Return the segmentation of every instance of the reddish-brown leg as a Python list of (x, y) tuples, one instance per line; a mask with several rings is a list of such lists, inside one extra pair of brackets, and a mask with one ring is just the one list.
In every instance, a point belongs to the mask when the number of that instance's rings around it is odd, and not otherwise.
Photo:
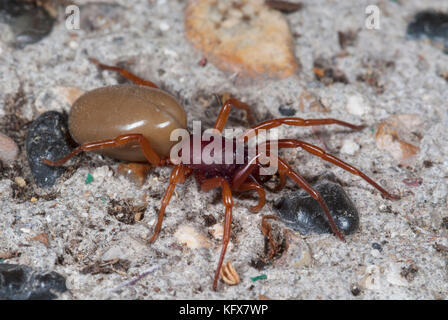
[(258, 154), (255, 156), (243, 166), (236, 172), (235, 173), (232, 180), (232, 188), (238, 190), (242, 184), (246, 182), (249, 176), (252, 172), (258, 165), (257, 164), (257, 160), (260, 155), (261, 154)]
[(146, 158), (153, 166), (160, 166), (164, 165), (167, 161), (165, 159), (161, 159), (158, 155), (152, 148), (148, 140), (141, 134), (130, 134), (126, 135), (121, 135), (114, 139), (106, 140), (95, 142), (88, 143), (81, 145), (76, 148), (70, 153), (61, 159), (57, 161), (53, 161), (46, 159), (42, 159), (42, 162), (48, 165), (53, 166), (61, 166), (71, 158), (76, 155), (83, 151), (99, 150), (104, 148), (121, 146), (130, 142), (135, 141), (139, 143)]
[(244, 183), (239, 187), (239, 189), (237, 190), (244, 191), (248, 191), (253, 190), (257, 191), (259, 198), (258, 204), (255, 206), (251, 207), (250, 211), (255, 213), (259, 211), (264, 207), (266, 200), (266, 196), (264, 188), (259, 184), (255, 181)]
[(271, 231), (272, 231), (271, 225), (266, 221), (269, 219), (278, 220), (278, 217), (274, 215), (264, 215), (262, 218), (261, 229), (262, 233), (268, 238), (269, 246), (269, 257), (268, 255), (269, 260), (272, 260), (278, 250), (278, 245), (273, 236)]
[(232, 212), (233, 202), (231, 190), (229, 185), (225, 179), (221, 177), (217, 177), (215, 178), (211, 178), (204, 181), (201, 187), (202, 191), (207, 191), (218, 187), (222, 187), (222, 197), (226, 210), (225, 209), (224, 231), (222, 248), (217, 268), (215, 274), (213, 284), (213, 290), (217, 291), (217, 286), (222, 265), (226, 251), (230, 238), (231, 226)]
[(152, 236), (149, 241), (151, 244), (155, 241), (161, 229), (162, 224), (165, 210), (170, 200), (175, 188), (178, 183), (182, 183), (186, 180), (186, 175), (190, 174), (190, 170), (186, 168), (181, 164), (174, 167), (171, 173), (170, 178), (170, 182), (168, 187), (162, 200), (157, 223), (155, 227), (154, 232)]
[[(278, 142), (278, 148), (296, 148), (300, 147), (304, 150), (327, 161), (332, 163), (353, 174), (359, 176), (378, 190), (388, 199), (400, 199), (400, 197), (389, 193), (361, 171), (360, 170), (330, 154), (329, 154), (324, 150), (318, 147), (303, 141), (292, 139), (280, 139)], [(268, 150), (269, 148), (269, 140), (266, 143)]]
[(280, 158), (277, 158), (279, 170), (283, 171), (286, 175), (292, 179), (309, 194), (316, 200), (318, 201), (328, 219), (330, 226), (332, 230), (341, 240), (345, 241), (343, 234), (339, 231), (335, 223), (333, 218), (330, 213), (329, 210), (322, 197), (312, 186), (308, 184), (308, 182), (290, 167), (285, 161)]
[(223, 106), (222, 106), (219, 114), (215, 123), (214, 128), (222, 132), (228, 119), (231, 108), (233, 107), (247, 111), (246, 112), (249, 120), (252, 124), (254, 122), (254, 118), (248, 105), (236, 99), (232, 98), (227, 94), (224, 94), (223, 97)]
[(125, 78), (129, 80), (138, 85), (147, 86), (154, 88), (158, 88), (158, 86), (152, 82), (147, 80), (145, 80), (135, 75), (126, 69), (114, 66), (107, 65), (100, 63), (97, 59), (90, 57), (90, 61), (97, 65), (100, 69), (115, 71), (119, 73)]
[(335, 124), (343, 126), (348, 127), (354, 130), (360, 130), (366, 127), (363, 125), (355, 125), (339, 120), (331, 118), (323, 119), (305, 119), (294, 117), (290, 117), (288, 118), (284, 118), (276, 119), (265, 121), (247, 130), (241, 138), (244, 137), (245, 141), (251, 138), (257, 134), (259, 130), (268, 130), (282, 125), (297, 126), (305, 126), (326, 125)]

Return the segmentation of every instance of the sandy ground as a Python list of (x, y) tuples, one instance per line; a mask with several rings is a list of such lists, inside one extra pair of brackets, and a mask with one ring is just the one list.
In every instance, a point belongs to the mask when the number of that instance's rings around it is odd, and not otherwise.
[[(210, 289), (221, 246), (219, 240), (210, 235), (205, 216), (210, 215), (222, 224), (224, 210), (218, 191), (199, 193), (195, 180), (191, 179), (179, 187), (168, 208), (162, 232), (154, 245), (144, 244), (155, 223), (158, 208), (169, 178), (169, 168), (152, 169), (144, 185), (139, 187), (115, 173), (118, 162), (95, 155), (80, 156), (74, 170), (49, 191), (40, 190), (33, 184), (23, 148), (16, 165), (27, 184), (25, 195), (17, 195), (14, 177), (0, 180), (0, 251), (18, 251), (21, 255), (6, 261), (58, 272), (66, 277), (69, 290), (60, 299), (256, 299), (263, 296), (273, 299), (446, 299), (448, 295), (447, 252), (436, 250), (435, 244), (448, 246), (448, 230), (442, 219), (448, 216), (447, 202), (448, 148), (448, 82), (439, 75), (448, 71), (448, 57), (439, 47), (424, 41), (410, 41), (405, 38), (406, 27), (416, 11), (432, 8), (448, 11), (448, 3), (441, 1), (373, 1), (382, 10), (380, 30), (364, 29), (365, 9), (372, 1), (304, 1), (304, 9), (286, 16), (295, 37), (294, 52), (301, 65), (300, 70), (292, 77), (282, 80), (244, 80), (219, 70), (209, 63), (204, 67), (197, 65), (202, 57), (185, 39), (183, 25), (184, 1), (122, 1), (112, 2), (120, 6), (112, 9), (112, 20), (99, 21), (93, 30), (67, 31), (62, 17), (57, 21), (51, 34), (40, 42), (18, 50), (8, 46), (8, 27), (0, 24), (0, 117), (6, 115), (11, 99), (21, 97), (17, 107), (23, 119), (33, 120), (43, 111), (68, 109), (54, 95), (54, 87), (68, 86), (87, 90), (117, 83), (117, 75), (99, 71), (86, 57), (93, 56), (105, 63), (133, 62), (131, 69), (137, 74), (156, 83), (177, 97), (187, 110), (190, 126), (192, 120), (201, 120), (203, 127), (211, 126), (219, 110), (212, 94), (228, 91), (253, 107), (259, 120), (280, 117), (279, 107), (286, 104), (297, 110), (296, 117), (330, 117), (369, 125), (364, 131), (354, 132), (332, 127), (323, 130), (328, 147), (334, 154), (360, 168), (387, 189), (403, 195), (400, 201), (388, 201), (361, 179), (298, 150), (283, 152), (284, 158), (305, 177), (311, 178), (329, 169), (345, 183), (344, 188), (357, 205), (360, 213), (360, 230), (343, 243), (331, 234), (298, 236), (294, 258), (308, 252), (310, 259), (298, 263), (288, 262), (283, 265), (267, 265), (263, 271), (250, 266), (264, 251), (264, 238), (260, 230), (261, 215), (273, 213), (272, 204), (281, 194), (268, 193), (268, 203), (259, 214), (253, 215), (247, 210), (257, 201), (255, 196), (235, 198), (233, 235), (226, 259), (232, 262), (241, 278), (241, 283), (232, 287), (221, 282), (217, 293)], [(375, 127), (390, 115), (415, 114), (425, 122), (415, 132), (421, 132), (420, 150), (414, 162), (407, 166), (399, 166), (397, 161), (375, 145)], [(348, 56), (336, 59), (337, 65), (347, 76), (349, 83), (326, 86), (316, 80), (312, 69), (314, 59), (320, 56), (330, 58), (340, 54), (337, 31), (359, 30), (357, 44), (346, 49)], [(111, 199), (131, 199), (135, 205), (147, 200), (148, 206), (141, 221), (132, 225), (119, 222), (106, 211)], [(130, 261), (128, 270), (102, 274), (80, 273), (87, 265), (116, 258)], [(317, 96), (330, 111), (326, 114), (299, 111), (299, 97), (305, 90)], [(196, 249), (181, 245), (175, 233), (190, 226), (204, 237), (206, 245)], [(282, 137), (299, 138), (321, 145), (321, 140), (308, 128), (281, 128)], [(378, 72), (384, 92), (355, 79), (370, 66)], [(360, 148), (350, 155), (340, 151), (344, 144), (355, 142)], [(235, 127), (247, 126), (247, 122), (234, 114), (227, 125)], [(28, 239), (42, 233), (48, 234), (49, 246)], [(81, 18), (94, 20), (95, 10), (81, 10)], [(421, 186), (408, 186), (403, 179), (423, 179)], [(393, 69), (379, 68), (386, 61), (394, 61)], [(251, 278), (265, 273), (268, 279), (252, 282)], [(127, 282), (146, 272), (146, 276), (132, 284)], [(354, 108), (347, 108), (348, 100), (360, 102)], [(296, 187), (290, 182), (283, 194), (290, 192)], [(89, 172), (94, 178), (90, 184), (84, 184)], [(381, 244), (381, 251), (372, 247), (373, 243)], [(81, 5), (90, 1), (73, 1)]]

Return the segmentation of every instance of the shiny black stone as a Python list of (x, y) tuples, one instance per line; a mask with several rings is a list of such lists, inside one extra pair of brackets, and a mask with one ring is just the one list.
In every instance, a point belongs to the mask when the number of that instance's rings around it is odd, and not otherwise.
[(67, 291), (65, 280), (63, 276), (55, 272), (38, 273), (28, 266), (12, 264), (0, 264), (0, 300), (47, 300), (56, 298), (58, 296), (53, 292), (59, 292), (61, 293)]
[[(304, 190), (300, 190), (291, 194), (276, 201), (274, 207), (279, 218), (291, 228), (298, 231), (303, 234), (318, 233), (332, 233), (328, 220), (320, 204), (315, 200)], [(358, 212), (354, 204), (332, 174), (324, 174), (313, 186), (322, 196), (339, 230), (346, 234), (354, 233), (359, 228), (359, 217)]]
[(15, 41), (13, 45), (19, 48), (23, 48), (25, 46), (39, 41), (51, 32), (55, 19), (43, 8), (35, 3), (29, 1), (9, 0), (0, 0), (0, 22), (4, 22), (10, 26), (15, 36)]
[(37, 185), (43, 188), (50, 188), (65, 171), (64, 167), (51, 167), (41, 162), (41, 159), (58, 160), (69, 153), (71, 150), (67, 142), (69, 138), (67, 122), (67, 117), (59, 112), (51, 111), (42, 114), (32, 123), (28, 131), (26, 139), (26, 150), (29, 164), (35, 181)]
[(296, 114), (296, 110), (290, 107), (283, 105), (279, 107), (279, 111), (282, 116), (291, 117), (295, 115)]
[(448, 14), (443, 13), (429, 10), (425, 10), (417, 13), (414, 18), (409, 24), (407, 28), (406, 32), (409, 38), (413, 39), (428, 38), (435, 41), (439, 41), (444, 43), (446, 49), (448, 49)]

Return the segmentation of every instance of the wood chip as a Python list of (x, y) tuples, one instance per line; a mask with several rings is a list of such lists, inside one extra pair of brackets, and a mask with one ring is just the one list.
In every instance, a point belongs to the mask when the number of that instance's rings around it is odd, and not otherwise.
[(39, 242), (43, 244), (47, 247), (49, 247), (49, 241), (48, 237), (46, 233), (42, 233), (34, 237), (30, 238), (27, 239), (30, 241), (35, 241)]
[(15, 251), (8, 251), (6, 252), (0, 253), (0, 259), (10, 259), (16, 257), (17, 257), (21, 254), (19, 252)]
[(422, 131), (423, 120), (419, 115), (405, 114), (390, 117), (379, 124), (377, 128), (376, 137), (376, 145), (378, 149), (387, 151), (391, 156), (401, 164), (407, 165), (411, 164), (420, 150), (419, 146), (420, 140), (419, 136), (423, 136)]

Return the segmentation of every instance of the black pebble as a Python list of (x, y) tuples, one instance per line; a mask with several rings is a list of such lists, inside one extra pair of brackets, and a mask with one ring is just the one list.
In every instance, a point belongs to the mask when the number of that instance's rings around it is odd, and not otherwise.
[[(319, 203), (315, 200), (304, 190), (300, 190), (278, 200), (273, 204), (280, 219), (293, 229), (298, 231), (303, 234), (316, 233), (333, 233), (324, 212)], [(321, 176), (313, 186), (322, 196), (339, 230), (346, 234), (350, 234), (356, 231), (359, 226), (359, 217), (358, 212), (354, 204), (343, 189), (337, 182), (333, 174), (326, 174)]]
[(381, 252), (382, 250), (382, 248), (380, 244), (376, 243), (372, 243), (372, 248), (377, 250)]
[(18, 48), (22, 48), (29, 44), (36, 43), (49, 34), (52, 30), (55, 19), (43, 8), (35, 3), (29, 1), (7, 0), (0, 0), (0, 21), (9, 24), (15, 36), (15, 41), (14, 45)]
[(443, 42), (447, 50), (448, 48), (448, 15), (444, 13), (433, 11), (425, 10), (427, 11), (422, 11), (416, 14), (413, 20), (409, 24), (407, 28), (406, 32), (409, 37), (413, 39), (428, 38), (432, 40), (439, 41)]
[(296, 114), (296, 110), (290, 107), (288, 107), (283, 105), (279, 107), (279, 111), (282, 116), (285, 116), (290, 117), (295, 115)]
[(37, 185), (43, 188), (50, 188), (65, 171), (64, 167), (51, 167), (41, 162), (41, 159), (58, 160), (70, 152), (71, 150), (68, 144), (68, 134), (67, 117), (59, 112), (51, 111), (42, 114), (32, 123), (28, 131), (26, 139), (26, 150), (29, 164), (35, 181)]
[(12, 264), (0, 264), (0, 300), (46, 300), (53, 299), (57, 297), (52, 291), (60, 292), (61, 293), (67, 291), (66, 282), (64, 277), (56, 272), (38, 273), (28, 266)]

